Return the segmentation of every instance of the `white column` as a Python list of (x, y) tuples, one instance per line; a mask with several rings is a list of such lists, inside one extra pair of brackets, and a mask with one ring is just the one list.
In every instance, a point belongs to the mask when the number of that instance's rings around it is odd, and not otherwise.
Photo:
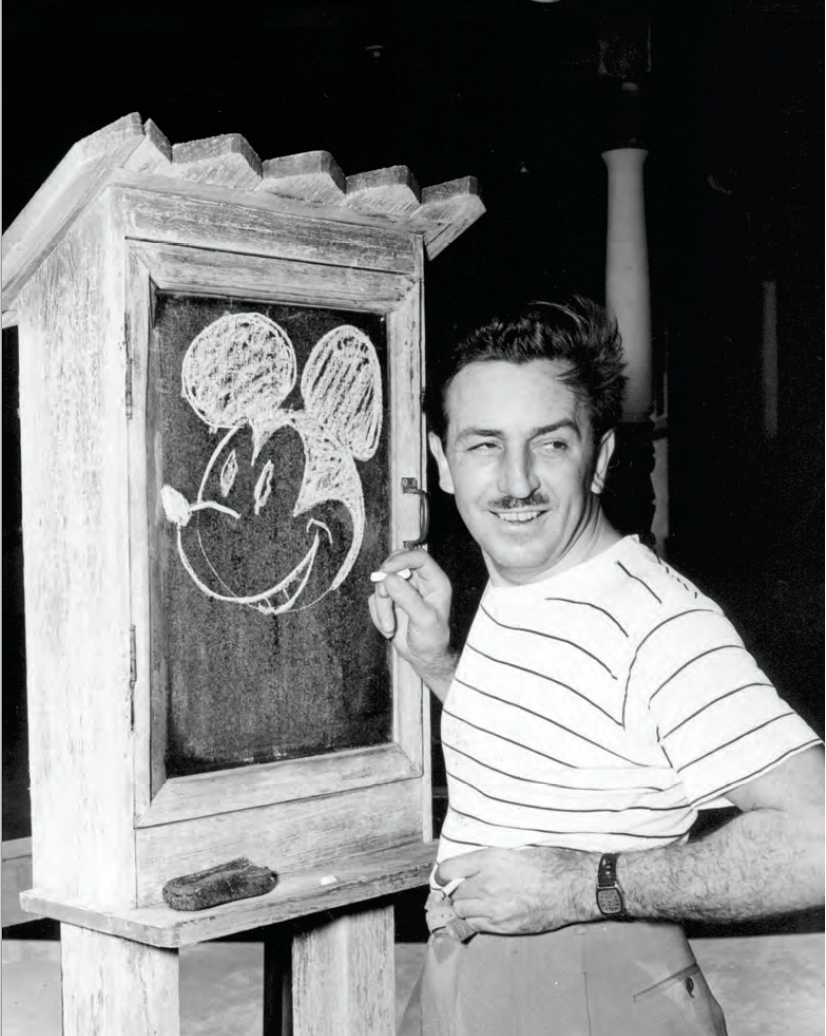
[(626, 422), (646, 421), (650, 416), (652, 393), (649, 271), (645, 219), (643, 179), (643, 165), (648, 152), (644, 149), (627, 147), (609, 150), (602, 155), (608, 170), (608, 217), (606, 259), (606, 308), (618, 321), (627, 363), (626, 372), (629, 378), (623, 417)]

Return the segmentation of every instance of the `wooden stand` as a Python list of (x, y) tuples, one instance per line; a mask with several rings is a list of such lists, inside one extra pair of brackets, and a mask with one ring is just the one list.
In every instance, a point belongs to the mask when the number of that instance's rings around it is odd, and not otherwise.
[[(131, 115), (77, 143), (3, 237), (3, 324), (19, 326), (23, 512), (34, 889), (21, 897), (25, 909), (63, 924), (64, 1032), (69, 1036), (172, 1036), (179, 1031), (177, 949), (194, 942), (303, 917), (291, 950), (293, 1030), (303, 1034), (390, 1034), (393, 1014), (393, 906), (381, 898), (426, 882), (433, 859), (427, 694), (416, 676), (373, 631), (367, 611), (368, 574), (392, 547), (420, 539), (419, 499), (426, 470), (421, 411), (424, 265), (484, 212), (472, 177), (420, 190), (409, 170), (396, 166), (346, 177), (325, 151), (262, 161), (237, 134), (172, 145), (154, 124)], [(245, 589), (208, 588), (182, 553), (182, 530), (197, 511), (256, 517), (269, 498), (290, 491), (263, 533), (269, 547), (293, 518), (341, 501), (348, 515), (327, 517), (362, 571), (349, 581), (323, 513), (309, 523), (325, 530), (331, 546), (301, 620), (274, 627), (296, 598), (271, 600), (294, 576), (272, 584), (265, 603)], [(271, 894), (188, 915), (162, 906), (161, 890), (169, 879), (219, 865), (241, 855), (276, 871), (279, 883)], [(207, 368), (225, 402), (225, 384), (241, 371), (238, 407), (250, 385), (266, 385), (266, 411), (206, 413), (182, 373), (195, 340), (226, 323), (222, 358)], [(169, 744), (203, 744), (203, 721), (241, 731), (229, 764), (211, 741), (193, 766)], [(283, 1031), (284, 948), (271, 945), (266, 986), (268, 1028)], [(279, 453), (254, 478), (249, 473), (261, 448), (286, 427), (298, 467), (278, 469)], [(368, 406), (382, 443), (368, 450), (350, 418)], [(213, 500), (200, 497), (219, 452), (236, 435), (240, 444), (221, 465)], [(272, 716), (289, 720), (285, 743), (267, 733), (262, 756), (256, 724)], [(175, 703), (203, 701), (211, 704), (170, 734)], [(321, 703), (341, 719), (302, 740)], [(243, 515), (225, 500), (240, 470), (246, 495)], [(349, 356), (362, 364), (351, 378), (328, 381)], [(316, 626), (304, 618), (322, 597), (334, 602)], [(259, 555), (245, 547), (226, 554), (233, 567)], [(237, 337), (236, 327), (267, 327), (263, 338)], [(313, 659), (334, 626), (337, 648)], [(215, 576), (219, 575), (196, 527), (199, 548)], [(366, 365), (372, 364), (368, 396), (359, 395)], [(358, 723), (380, 715), (365, 739)], [(260, 695), (254, 714), (245, 689)]]
[(178, 949), (203, 941), (297, 919), (291, 946), (272, 937), (265, 939), (264, 1036), (390, 1036), (394, 1028), (394, 927), (392, 894), (425, 884), (435, 859), (436, 843), (431, 841), (346, 860), (334, 876), (323, 869), (287, 877), (268, 895), (190, 913), (174, 911), (163, 905), (120, 911), (92, 908), (33, 890), (20, 896), (24, 909), (61, 920), (64, 1001), (64, 1036), (120, 1036), (124, 1034), (174, 1036), (179, 1033), (178, 994)]

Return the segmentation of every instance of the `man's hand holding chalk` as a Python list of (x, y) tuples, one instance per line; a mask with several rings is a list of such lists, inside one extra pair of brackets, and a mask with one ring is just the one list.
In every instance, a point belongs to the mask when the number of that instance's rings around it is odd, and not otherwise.
[[(440, 699), (444, 700), (455, 669), (456, 659), (450, 648), (449, 620), (451, 589), (446, 575), (425, 550), (394, 551), (384, 563), (387, 567), (371, 574), (370, 578), (376, 588), (369, 600), (370, 613), (375, 626), (393, 645), (400, 655), (408, 661), (422, 679)], [(400, 579), (387, 582), (388, 575), (398, 575)], [(390, 566), (403, 566), (394, 572)]]

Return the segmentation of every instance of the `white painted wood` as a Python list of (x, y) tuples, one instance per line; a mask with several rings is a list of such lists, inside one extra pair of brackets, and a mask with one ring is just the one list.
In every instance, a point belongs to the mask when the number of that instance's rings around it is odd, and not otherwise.
[(361, 224), (347, 211), (324, 206), (308, 212), (308, 206), (299, 201), (262, 192), (240, 196), (227, 190), (199, 185), (197, 196), (185, 192), (180, 184), (157, 177), (136, 178), (141, 185), (120, 188), (128, 237), (139, 239), (249, 253), (264, 256), (409, 274), (415, 276), (421, 275), (415, 236), (361, 216)]
[(269, 894), (193, 912), (174, 911), (161, 902), (123, 911), (97, 909), (89, 905), (60, 898), (46, 890), (36, 889), (23, 894), (26, 910), (39, 911), (67, 923), (161, 947), (180, 947), (215, 938), (389, 895), (426, 884), (436, 856), (437, 842), (414, 843), (340, 860), (333, 866), (319, 867), (281, 876), (275, 889)]
[(139, 114), (131, 114), (77, 142), (2, 236), (2, 307), (4, 311), (14, 305), (18, 292), (87, 206), (93, 203), (108, 180), (112, 171), (118, 168), (143, 140), (143, 130)]
[(150, 272), (157, 288), (196, 294), (220, 294), (301, 304), (320, 304), (323, 299), (328, 306), (382, 312), (401, 302), (413, 284), (410, 278), (382, 271), (303, 263), (163, 244), (146, 245), (137, 242), (133, 246)]
[(133, 905), (135, 895), (130, 668), (129, 520), (126, 444), (122, 231), (115, 212), (103, 197), (80, 217), (31, 278), (20, 296), (20, 393), (24, 567), (34, 881), (73, 895), (92, 895), (95, 902)]
[(293, 1028), (294, 1036), (392, 1036), (395, 1017), (395, 978), (392, 904), (349, 911), (345, 914), (324, 920), (297, 935), (293, 941), (292, 972)]
[[(400, 548), (405, 541), (418, 539), (420, 534), (420, 501), (418, 495), (402, 493), (402, 480), (406, 477), (415, 478), (421, 488), (425, 488), (425, 469), (421, 407), (423, 331), (422, 291), (420, 281), (409, 293), (402, 304), (388, 315), (388, 337), (393, 344), (393, 359), (391, 369), (390, 400), (392, 446), (390, 460), (392, 548)], [(423, 766), (422, 711), (423, 685), (410, 666), (388, 646), (395, 688), (394, 737), (418, 768)]]
[(410, 215), (419, 210), (421, 203), (421, 191), (414, 177), (406, 166), (399, 165), (357, 174), (347, 177), (345, 205), (363, 212), (398, 217)]
[(306, 201), (338, 204), (343, 200), (346, 187), (346, 178), (331, 154), (325, 151), (313, 151), (268, 160), (263, 163), (263, 178), (259, 189), (284, 196), (298, 198)]
[(480, 195), (478, 183), (475, 177), (465, 177), (453, 181), (427, 188), (422, 192), (422, 206), (414, 215), (426, 218), (431, 225), (424, 230), (424, 241), (428, 257), (431, 261), (477, 220), (486, 211)]
[[(422, 776), (421, 752), (409, 745), (410, 755), (397, 744), (388, 744), (275, 763), (244, 767), (242, 773), (235, 769), (166, 780), (149, 804), (136, 816), (136, 827), (145, 827), (220, 813), (313, 798)], [(143, 774), (141, 779), (145, 787), (147, 783)]]
[(23, 910), (20, 904), (20, 893), (32, 889), (32, 865), (31, 838), (14, 839), (2, 842), (2, 901), (0, 905), (0, 921), (4, 928), (33, 920), (33, 915)]
[(405, 166), (391, 166), (344, 178), (333, 158), (323, 151), (269, 160), (266, 178), (262, 180), (262, 163), (248, 142), (237, 133), (172, 145), (152, 120), (143, 121), (135, 112), (76, 143), (3, 237), (3, 310), (13, 309), (18, 292), (83, 210), (111, 185), (133, 184), (157, 191), (232, 202), (233, 196), (252, 206), (321, 215), (325, 213), (338, 222), (380, 227), (397, 224), (409, 233), (423, 233), (429, 257), (433, 257), (485, 211), (472, 176), (421, 192), (412, 173)]
[(165, 171), (171, 176), (238, 189), (255, 189), (260, 182), (262, 173), (261, 160), (241, 134), (230, 133), (219, 136), (172, 145), (172, 165)]
[(61, 960), (63, 1015), (63, 1036), (180, 1036), (178, 951), (149, 946), (67, 924), (61, 924)]
[(168, 139), (150, 118), (144, 125), (144, 138), (138, 146), (129, 156), (124, 163), (124, 167), (137, 172), (154, 173), (163, 173), (168, 172), (168, 168), (172, 160), (172, 146)]

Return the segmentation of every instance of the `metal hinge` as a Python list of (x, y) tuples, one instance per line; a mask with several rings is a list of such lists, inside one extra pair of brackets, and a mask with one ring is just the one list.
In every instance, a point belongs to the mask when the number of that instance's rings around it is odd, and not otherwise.
[(135, 702), (134, 698), (137, 679), (137, 662), (136, 639), (136, 628), (134, 625), (130, 627), (130, 666), (129, 685), (130, 707), (130, 729), (134, 731), (135, 725)]
[(130, 326), (128, 313), (124, 318), (124, 340), (126, 359), (125, 404), (127, 420), (131, 420), (133, 416), (133, 390), (132, 386), (133, 374), (133, 363), (131, 347)]

